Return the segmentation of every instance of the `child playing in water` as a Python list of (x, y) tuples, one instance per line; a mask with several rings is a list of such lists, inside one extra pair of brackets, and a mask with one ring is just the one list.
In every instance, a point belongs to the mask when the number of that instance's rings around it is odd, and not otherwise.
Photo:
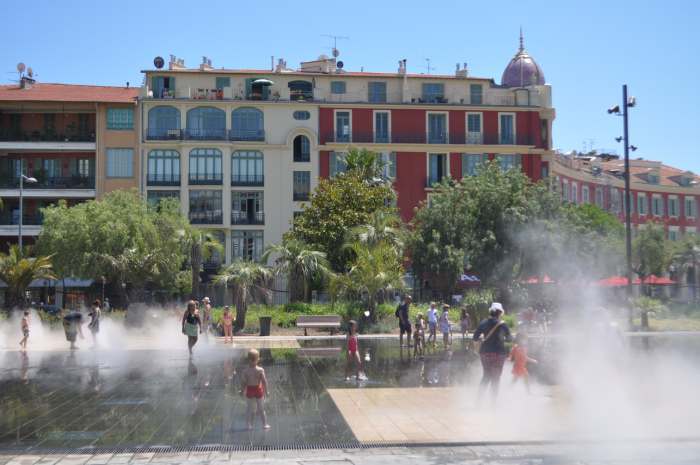
[(361, 362), (359, 354), (357, 350), (357, 332), (356, 334), (357, 324), (354, 320), (350, 320), (348, 327), (348, 334), (346, 338), (347, 354), (347, 361), (345, 371), (345, 381), (350, 381), (349, 371), (352, 360), (354, 359), (356, 363), (356, 379), (360, 381), (360, 374)]
[(421, 361), (424, 360), (423, 349), (424, 330), (422, 325), (417, 324), (416, 329), (413, 335), (414, 343), (414, 360), (416, 360), (417, 354), (420, 354)]
[(23, 317), (21, 321), (21, 331), (22, 329), (23, 338), (20, 344), (22, 347), (26, 348), (26, 346), (29, 334), (29, 326), (28, 321), (29, 311), (25, 311)]
[(223, 327), (225, 335), (225, 345), (228, 340), (230, 336), (231, 344), (233, 346), (232, 328), (232, 322), (235, 322), (235, 318), (230, 311), (230, 308), (227, 304), (224, 308), (224, 312), (222, 316), (221, 320), (217, 326), (219, 328)]
[(449, 349), (450, 347), (451, 326), (452, 324), (450, 320), (449, 313), (450, 306), (446, 304), (442, 307), (443, 311), (441, 317), (441, 331), (443, 334), (443, 340), (445, 349)]
[(246, 424), (246, 430), (252, 429), (252, 416), (254, 404), (257, 403), (258, 411), (265, 430), (271, 428), (266, 422), (266, 415), (264, 409), (263, 388), (265, 395), (268, 399), (270, 395), (267, 382), (263, 368), (257, 366), (259, 359), (259, 354), (257, 350), (251, 349), (246, 356), (250, 366), (243, 371), (243, 381), (239, 395), (244, 396), (244, 388), (247, 401)]
[(461, 331), (464, 339), (468, 336), (468, 330), (471, 325), (470, 322), (470, 318), (467, 312), (467, 307), (462, 307), (461, 312)]
[(527, 342), (528, 338), (526, 333), (519, 332), (516, 337), (516, 343), (511, 350), (507, 361), (515, 360), (514, 366), (512, 371), (513, 377), (511, 384), (515, 384), (520, 376), (524, 377), (526, 388), (528, 394), (531, 394), (530, 387), (529, 373), (527, 372), (526, 367), (527, 362), (538, 364), (537, 360), (527, 357)]

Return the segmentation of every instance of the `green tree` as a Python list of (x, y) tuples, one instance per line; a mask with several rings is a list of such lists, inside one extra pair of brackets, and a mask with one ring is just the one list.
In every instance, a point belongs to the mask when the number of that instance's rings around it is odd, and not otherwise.
[(698, 267), (700, 264), (700, 235), (686, 234), (680, 242), (676, 243), (672, 250), (671, 257), (671, 262), (679, 268), (679, 276), (687, 276), (688, 270), (692, 270), (692, 275), (694, 278), (692, 283), (694, 300), (698, 300)]
[(310, 196), (309, 202), (301, 205), (303, 213), (294, 219), (292, 229), (283, 235), (284, 242), (294, 238), (303, 240), (313, 249), (325, 253), (332, 270), (339, 272), (347, 269), (353, 257), (350, 251), (342, 248), (346, 231), (356, 226), (368, 223), (372, 214), (377, 211), (392, 212), (390, 205), (394, 203), (395, 193), (389, 185), (382, 184), (376, 185), (365, 182), (363, 176), (354, 170), (350, 170), (347, 174), (337, 176), (329, 180), (319, 178), (319, 185)]
[(344, 153), (340, 157), (340, 162), (344, 164), (347, 172), (354, 171), (358, 173), (361, 177), (367, 181), (371, 181), (384, 178), (384, 169), (388, 163), (380, 159), (376, 151), (369, 151), (364, 147), (360, 149), (356, 146), (352, 146)]
[(380, 210), (372, 213), (369, 219), (368, 223), (356, 226), (348, 230), (346, 234), (346, 243), (359, 242), (365, 244), (370, 248), (378, 246), (382, 242), (386, 242), (396, 250), (397, 255), (401, 255), (403, 251), (404, 245), (400, 236), (400, 231), (397, 225), (401, 223), (398, 215)]
[(221, 258), (224, 249), (223, 245), (219, 242), (217, 235), (211, 230), (203, 228), (197, 228), (186, 224), (185, 227), (179, 231), (180, 239), (185, 250), (189, 255), (191, 270), (191, 290), (190, 299), (198, 302), (200, 293), (200, 273), (202, 269), (202, 263), (211, 259), (216, 250)]
[(641, 296), (636, 299), (631, 299), (634, 306), (640, 309), (642, 326), (644, 328), (649, 328), (649, 323), (648, 321), (649, 313), (653, 313), (662, 312), (666, 311), (667, 309), (661, 302), (648, 296)]
[(312, 249), (305, 241), (295, 238), (290, 238), (277, 245), (272, 243), (263, 254), (260, 259), (261, 264), (267, 265), (270, 255), (275, 253), (280, 255), (275, 261), (277, 265), (274, 273), (289, 276), (290, 301), (295, 302), (305, 300), (306, 291), (308, 283), (325, 282), (332, 273), (328, 265), (325, 253)]
[(244, 328), (248, 301), (251, 297), (251, 293), (256, 290), (264, 290), (267, 284), (272, 278), (272, 272), (267, 268), (257, 263), (247, 260), (235, 259), (230, 266), (220, 269), (217, 274), (213, 277), (212, 281), (215, 285), (229, 289), (233, 289), (234, 295), (234, 304), (236, 308), (236, 320), (234, 330), (238, 331)]
[[(135, 189), (129, 192), (117, 191), (104, 196), (99, 200), (89, 201), (69, 208), (63, 199), (58, 205), (43, 209), (44, 219), (37, 246), (41, 253), (56, 252), (53, 261), (56, 274), (62, 277), (72, 276), (82, 279), (92, 279), (104, 275), (118, 292), (123, 306), (127, 309), (131, 302), (145, 302), (145, 285), (151, 281), (167, 287), (175, 280), (184, 259), (179, 232), (188, 225), (178, 202), (171, 199), (163, 199), (157, 208), (148, 208), (141, 194)], [(131, 282), (134, 288), (130, 296), (126, 294), (126, 282)]]
[(52, 270), (52, 266), (51, 262), (52, 256), (38, 256), (34, 258), (30, 258), (32, 249), (29, 245), (20, 252), (18, 244), (9, 245), (9, 254), (0, 253), (0, 281), (4, 282), (9, 289), (11, 295), (10, 308), (24, 308), (25, 304), (24, 292), (32, 282), (38, 279), (57, 279)]
[[(644, 284), (644, 280), (651, 275), (661, 275), (668, 264), (669, 256), (669, 251), (666, 239), (666, 231), (664, 225), (650, 221), (647, 222), (646, 227), (637, 229), (637, 236), (632, 242), (632, 251), (633, 267), (635, 272), (642, 282), (643, 294), (648, 295), (651, 288)], [(645, 324), (645, 319), (643, 314), (642, 319), (642, 326), (648, 327), (648, 320)]]

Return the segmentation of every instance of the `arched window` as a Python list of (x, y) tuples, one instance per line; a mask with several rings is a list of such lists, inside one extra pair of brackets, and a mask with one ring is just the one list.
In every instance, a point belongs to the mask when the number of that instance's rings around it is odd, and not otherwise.
[(310, 143), (309, 138), (303, 135), (300, 135), (295, 137), (293, 144), (293, 162), (310, 162)]
[(263, 155), (260, 151), (235, 151), (232, 155), (232, 169), (231, 186), (264, 186)]
[(198, 148), (190, 151), (189, 166), (189, 185), (222, 185), (222, 154), (220, 150), (209, 148)]
[(148, 162), (147, 185), (152, 186), (180, 186), (180, 153), (175, 150), (151, 150), (148, 154)]
[(212, 107), (198, 107), (187, 111), (187, 128), (185, 132), (185, 140), (227, 140), (226, 121), (226, 116), (224, 111), (218, 108)]
[(290, 81), (288, 85), (290, 92), (290, 99), (293, 100), (303, 99), (307, 97), (312, 97), (313, 89), (312, 83), (307, 81), (298, 81)]
[(169, 106), (157, 106), (149, 110), (148, 115), (148, 119), (147, 140), (179, 140), (180, 136), (180, 112), (177, 108)]
[(218, 230), (213, 230), (212, 234), (222, 246), (223, 250), (220, 252), (217, 250), (212, 250), (210, 256), (207, 260), (203, 262), (203, 266), (207, 268), (216, 268), (225, 263), (225, 259), (226, 255), (225, 248), (226, 243), (225, 236), (225, 232)]
[(238, 108), (232, 112), (231, 127), (231, 140), (238, 141), (265, 141), (264, 126), (264, 121), (263, 112), (255, 108), (242, 107), (244, 108)]

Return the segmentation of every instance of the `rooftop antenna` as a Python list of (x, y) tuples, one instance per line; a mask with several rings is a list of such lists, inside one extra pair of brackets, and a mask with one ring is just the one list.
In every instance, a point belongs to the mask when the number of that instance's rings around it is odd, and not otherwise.
[(430, 71), (433, 70), (437, 69), (433, 67), (430, 67), (430, 63), (431, 59), (429, 58), (423, 58), (422, 61), (426, 61), (427, 63), (427, 65), (419, 65), (418, 67), (427, 69), (427, 74), (430, 75)]
[[(7, 72), (13, 74), (18, 71), (19, 76), (19, 80), (14, 80), (10, 79), (11, 82), (15, 82), (20, 83), (22, 80), (23, 74), (26, 68), (24, 63), (23, 62), (19, 62), (16, 67), (17, 71)], [(32, 77), (32, 72), (28, 77)], [(31, 73), (31, 68), (29, 68), (29, 69)]]
[(337, 49), (337, 40), (339, 39), (346, 40), (350, 40), (349, 36), (339, 36), (324, 34), (323, 36), (329, 37), (333, 39), (334, 39), (334, 45), (331, 49), (331, 47), (325, 47), (323, 48), (328, 48), (333, 50), (333, 56), (337, 58), (339, 54), (339, 53)]

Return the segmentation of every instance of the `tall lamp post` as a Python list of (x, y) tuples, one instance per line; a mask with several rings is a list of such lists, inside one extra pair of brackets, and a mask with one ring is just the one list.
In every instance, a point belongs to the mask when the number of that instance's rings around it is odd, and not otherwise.
[(19, 230), (18, 237), (19, 251), (22, 252), (22, 234), (23, 212), (23, 185), (24, 181), (31, 184), (37, 183), (36, 179), (32, 177), (28, 177), (21, 173), (20, 173), (19, 196)]
[[(632, 295), (632, 254), (631, 231), (631, 206), (630, 183), (629, 158), (629, 148), (635, 151), (638, 147), (629, 145), (628, 122), (628, 108), (636, 106), (636, 100), (634, 96), (627, 98), (627, 85), (623, 85), (622, 89), (623, 93), (623, 101), (622, 105), (623, 111), (621, 115), (623, 118), (623, 128), (624, 132), (622, 137), (617, 137), (615, 141), (620, 142), (624, 139), (625, 189), (625, 205), (626, 239), (627, 276), (628, 322), (631, 328), (633, 322), (633, 310), (632, 303), (628, 301)], [(608, 114), (615, 114), (620, 116), (620, 106), (616, 105), (608, 109)]]

